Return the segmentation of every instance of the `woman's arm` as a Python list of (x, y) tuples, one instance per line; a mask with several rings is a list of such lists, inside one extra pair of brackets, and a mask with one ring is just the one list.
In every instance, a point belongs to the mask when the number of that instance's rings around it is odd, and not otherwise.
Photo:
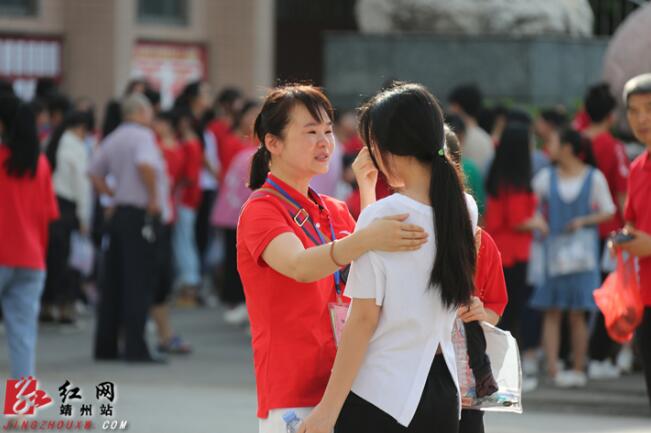
[(597, 225), (603, 222), (607, 221), (613, 217), (614, 213), (612, 212), (598, 212), (573, 219), (568, 225), (568, 230), (577, 230), (585, 226), (593, 225)]
[(297, 281), (306, 283), (319, 280), (332, 274), (339, 269), (341, 265), (346, 265), (370, 250), (395, 251), (410, 251), (419, 249), (427, 241), (428, 235), (423, 229), (415, 225), (402, 223), (409, 215), (403, 214), (376, 220), (364, 228), (342, 239), (336, 241), (334, 247), (330, 243), (316, 247), (306, 249), (294, 233), (283, 233), (274, 238), (268, 245), (262, 254), (263, 260), (274, 270)]
[(352, 299), (351, 312), (343, 331), (341, 343), (338, 350), (331, 376), (321, 401), (299, 427), (298, 433), (330, 433), (333, 428), (366, 354), (370, 340), (374, 333), (378, 323), (381, 309), (376, 303), (375, 299)]

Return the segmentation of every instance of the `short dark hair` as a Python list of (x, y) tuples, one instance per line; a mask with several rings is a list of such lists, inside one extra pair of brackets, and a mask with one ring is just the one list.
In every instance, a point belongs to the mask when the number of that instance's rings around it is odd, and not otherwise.
[(547, 108), (540, 111), (540, 116), (543, 120), (549, 124), (557, 130), (564, 128), (568, 122), (567, 116), (564, 112), (557, 108)]
[(632, 78), (626, 83), (624, 88), (623, 95), (623, 99), (626, 104), (628, 104), (629, 97), (636, 94), (647, 94), (651, 93), (651, 73), (645, 73)]
[(596, 168), (596, 161), (592, 149), (591, 141), (579, 132), (570, 127), (568, 127), (561, 131), (560, 138), (561, 145), (569, 145), (574, 155), (585, 163), (590, 165)]
[(144, 92), (144, 96), (148, 99), (152, 107), (157, 106), (160, 104), (161, 100), (161, 93), (158, 91), (150, 87), (147, 87)]
[(72, 103), (68, 97), (62, 94), (56, 93), (58, 94), (52, 94), (47, 100), (47, 108), (50, 114), (58, 112), (61, 113), (65, 116), (73, 107)]
[(474, 118), (477, 118), (482, 107), (482, 100), (483, 98), (480, 90), (478, 86), (474, 84), (464, 84), (466, 85), (461, 85), (453, 89), (448, 98), (449, 102), (459, 105), (466, 114)]
[(584, 103), (586, 111), (592, 122), (600, 122), (607, 118), (614, 110), (616, 106), (616, 99), (612, 96), (608, 83), (600, 83), (590, 87), (588, 90), (584, 99)]

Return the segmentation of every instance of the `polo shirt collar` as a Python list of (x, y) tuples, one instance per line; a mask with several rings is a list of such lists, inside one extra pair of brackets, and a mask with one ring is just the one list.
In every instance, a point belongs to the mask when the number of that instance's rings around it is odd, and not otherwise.
[[(272, 174), (268, 172), (268, 178), (275, 182), (278, 185), (304, 209), (312, 216), (316, 216), (322, 211), (327, 211), (327, 210), (319, 194), (310, 187), (308, 190), (308, 194), (310, 198), (306, 197), (294, 188), (288, 184)], [(269, 188), (274, 188), (270, 185), (268, 185)]]

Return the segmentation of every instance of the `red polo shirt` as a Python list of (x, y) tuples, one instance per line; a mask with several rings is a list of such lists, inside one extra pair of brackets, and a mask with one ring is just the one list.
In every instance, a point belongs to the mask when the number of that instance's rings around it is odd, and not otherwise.
[(180, 193), (180, 200), (181, 204), (192, 209), (198, 209), (201, 202), (202, 195), (199, 183), (199, 178), (203, 162), (203, 152), (201, 147), (201, 143), (199, 139), (194, 139), (183, 142), (181, 146), (183, 157), (182, 169), (180, 175), (183, 181)]
[[(273, 270), (262, 260), (262, 255), (269, 243), (282, 233), (294, 233), (306, 248), (314, 247), (313, 243), (293, 220), (283, 202), (277, 197), (265, 193), (261, 196), (255, 194), (244, 204), (237, 228), (237, 252), (238, 270), (242, 280), (250, 319), (258, 401), (258, 418), (266, 418), (270, 409), (314, 406), (320, 401), (325, 390), (335, 358), (336, 349), (327, 304), (335, 299), (334, 278), (330, 276), (312, 283), (300, 283)], [(315, 195), (310, 200), (270, 173), (270, 178), (279, 185), (308, 212), (314, 222), (320, 224), (321, 230), (330, 237), (329, 224), (331, 220), (337, 238), (345, 237), (354, 231), (355, 223), (344, 203), (324, 195)]]
[[(632, 162), (628, 182), (628, 192), (624, 216), (626, 221), (634, 224), (635, 228), (651, 235), (651, 158), (648, 150), (641, 155)], [(645, 306), (651, 306), (651, 257), (648, 257), (639, 259), (640, 285), (643, 302)]]
[(0, 143), (0, 266), (44, 270), (48, 240), (49, 224), (60, 216), (53, 188), (49, 163), (44, 155), (39, 156), (35, 177), (25, 176), (18, 178), (9, 175), (5, 168), (5, 164), (10, 155), (8, 149)]
[(500, 253), (492, 237), (484, 230), (480, 229), (481, 243), (477, 255), (477, 260), (475, 276), (474, 280), (476, 288), (476, 296), (480, 298), (486, 308), (490, 309), (501, 316), (503, 313), (508, 302), (508, 296), (504, 276)]
[(626, 193), (627, 189), (627, 180), (629, 172), (629, 162), (623, 144), (616, 139), (608, 132), (604, 132), (592, 138), (591, 142), (598, 169), (603, 173), (607, 181), (613, 202), (616, 204), (617, 210), (616, 214), (609, 220), (599, 225), (599, 232), (600, 238), (604, 239), (608, 237), (610, 233), (623, 227), (623, 220), (621, 216), (623, 212), (617, 199), (618, 194)]
[(535, 214), (536, 200), (534, 193), (523, 191), (503, 191), (496, 197), (488, 195), (486, 206), (484, 227), (493, 237), (501, 253), (504, 267), (511, 267), (520, 262), (526, 262), (529, 258), (532, 236), (530, 232), (518, 231), (514, 228), (525, 222)]
[(176, 219), (176, 212), (174, 200), (175, 190), (181, 174), (183, 163), (183, 156), (181, 147), (178, 144), (173, 147), (168, 147), (164, 145), (159, 137), (157, 137), (157, 144), (162, 154), (166, 164), (166, 172), (168, 177), (169, 187), (168, 205), (171, 211), (171, 222)]
[(219, 175), (219, 181), (222, 182), (234, 157), (246, 146), (231, 130), (231, 128), (225, 120), (221, 119), (215, 119), (208, 127), (209, 131), (214, 134), (217, 144), (218, 157), (220, 162), (221, 168)]

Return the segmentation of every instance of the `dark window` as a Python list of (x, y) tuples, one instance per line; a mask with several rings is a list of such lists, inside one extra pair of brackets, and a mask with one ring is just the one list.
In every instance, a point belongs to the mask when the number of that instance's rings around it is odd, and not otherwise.
[(23, 16), (32, 16), (36, 15), (37, 11), (37, 0), (0, 0), (0, 15)]
[(188, 11), (187, 0), (138, 0), (138, 21), (144, 23), (183, 25), (187, 24), (188, 16)]
[(323, 85), (323, 34), (327, 31), (357, 31), (357, 24), (355, 14), (355, 8), (356, 0), (276, 0), (275, 4), (276, 24), (276, 77), (282, 81), (310, 81), (318, 85)]

